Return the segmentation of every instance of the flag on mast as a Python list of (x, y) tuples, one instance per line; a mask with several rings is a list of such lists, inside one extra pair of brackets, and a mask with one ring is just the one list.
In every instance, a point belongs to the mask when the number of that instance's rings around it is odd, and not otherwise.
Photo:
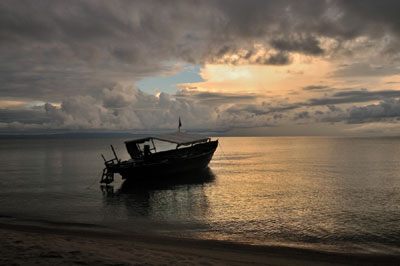
[(179, 123), (178, 128), (178, 132), (180, 132), (180, 129), (182, 125), (181, 120), (179, 115)]

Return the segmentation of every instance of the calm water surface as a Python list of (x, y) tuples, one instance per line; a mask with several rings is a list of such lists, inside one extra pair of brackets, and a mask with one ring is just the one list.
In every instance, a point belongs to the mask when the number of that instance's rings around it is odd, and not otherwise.
[(111, 159), (112, 155), (108, 145), (113, 143), (120, 157), (128, 158), (123, 145), (123, 139), (94, 139), (0, 140), (0, 215), (4, 221), (14, 218), (30, 221), (80, 223), (96, 224), (127, 231), (144, 231), (210, 239), (220, 239), (255, 244), (290, 246), (344, 252), (366, 252), (400, 254), (400, 138), (345, 138), (323, 137), (283, 137), (227, 138), (223, 137), (210, 165), (210, 170), (195, 176), (188, 176), (189, 182), (178, 182), (172, 185), (149, 188), (125, 185), (118, 175), (113, 186), (102, 190), (98, 182), (103, 165), (100, 153)]

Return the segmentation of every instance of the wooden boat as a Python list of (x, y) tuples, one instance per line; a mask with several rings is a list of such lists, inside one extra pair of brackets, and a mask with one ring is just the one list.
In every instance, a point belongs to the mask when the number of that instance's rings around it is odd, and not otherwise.
[[(126, 148), (132, 159), (122, 161), (118, 158), (113, 147), (112, 148), (115, 158), (107, 161), (102, 154), (102, 156), (105, 162), (105, 166), (102, 177), (100, 182), (107, 184), (113, 182), (115, 173), (120, 174), (123, 179), (132, 180), (150, 180), (165, 179), (171, 176), (200, 169), (204, 169), (209, 163), (218, 145), (218, 140), (211, 140), (211, 138), (193, 134), (189, 134), (178, 131), (178, 132), (171, 133), (130, 140), (125, 142)], [(161, 150), (155, 146), (155, 142), (168, 143), (173, 145), (173, 149)]]

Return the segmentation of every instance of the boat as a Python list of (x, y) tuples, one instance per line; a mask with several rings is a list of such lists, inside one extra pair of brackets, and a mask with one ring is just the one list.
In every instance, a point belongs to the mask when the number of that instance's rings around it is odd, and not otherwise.
[[(111, 184), (114, 180), (114, 174), (117, 173), (121, 175), (122, 179), (140, 181), (147, 181), (156, 182), (161, 179), (164, 180), (176, 175), (199, 170), (206, 168), (211, 160), (215, 151), (218, 146), (218, 140), (213, 140), (209, 137), (181, 132), (179, 130), (176, 132), (151, 136), (125, 141), (127, 151), (131, 158), (123, 161), (119, 159), (112, 145), (111, 146), (115, 158), (108, 160), (102, 155), (105, 165), (100, 183)], [(162, 149), (165, 144), (169, 144), (170, 149)]]

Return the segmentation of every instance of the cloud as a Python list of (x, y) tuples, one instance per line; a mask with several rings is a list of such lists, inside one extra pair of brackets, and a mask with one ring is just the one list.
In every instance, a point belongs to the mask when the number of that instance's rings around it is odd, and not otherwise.
[(387, 98), (400, 97), (400, 91), (394, 90), (388, 90), (372, 91), (361, 90), (357, 91), (345, 91), (334, 93), (331, 97), (317, 98), (310, 99), (308, 103), (303, 104), (309, 106), (314, 106), (329, 105), (336, 104), (355, 103), (359, 103), (366, 102), (383, 99)]
[(296, 113), (294, 117), (294, 120), (296, 120), (310, 118), (309, 112), (308, 111), (304, 111), (302, 112)]
[(327, 105), (328, 108), (330, 112), (342, 112), (342, 109), (334, 105)]
[(365, 62), (357, 63), (345, 66), (343, 66), (336, 70), (332, 73), (332, 77), (361, 77), (382, 76), (389, 76), (398, 74), (400, 71), (400, 67), (396, 65), (391, 64), (385, 65), (375, 65)]
[(353, 107), (348, 110), (349, 115), (346, 119), (348, 123), (364, 123), (368, 122), (381, 121), (389, 119), (390, 120), (400, 118), (400, 100), (387, 99), (383, 101), (378, 104), (369, 105), (360, 107)]
[[(163, 1), (71, 1), (67, 3), (56, 1), (14, 1), (2, 1), (0, 8), (0, 54), (1, 84), (0, 97), (21, 97), (52, 101), (78, 93), (94, 95), (103, 88), (119, 82), (133, 83), (143, 77), (167, 71), (169, 62), (249, 64), (282, 65), (291, 64), (294, 52), (310, 56), (319, 56), (349, 48), (338, 44), (347, 41), (357, 43), (359, 37), (380, 41), (385, 33), (391, 37), (383, 45), (390, 46), (398, 39), (397, 18), (392, 12), (399, 6), (397, 2), (385, 1), (378, 6), (372, 1), (350, 4), (345, 1), (214, 1), (192, 1), (174, 0), (167, 4)], [(377, 67), (356, 63), (333, 73), (337, 76), (390, 74), (396, 72), (396, 67)], [(324, 45), (325, 39), (331, 39), (338, 45), (328, 46)], [(397, 53), (400, 49), (391, 48), (392, 53)]]
[(333, 111), (330, 107), (330, 112), (324, 113), (316, 119), (321, 122), (330, 122), (328, 123), (344, 122), (348, 124), (360, 124), (380, 122), (393, 123), (400, 121), (400, 99), (386, 99), (376, 104), (372, 104), (364, 106), (353, 106), (346, 109), (337, 111), (336, 108)]
[(22, 109), (0, 109), (0, 122), (2, 126), (0, 130), (4, 132), (9, 131), (21, 132), (27, 129), (44, 132), (63, 131), (86, 131), (95, 130), (141, 132), (174, 130), (177, 118), (181, 117), (184, 124), (184, 129), (198, 131), (225, 131), (237, 126), (242, 127), (255, 126), (267, 123), (261, 119), (249, 120), (247, 115), (230, 114), (225, 112), (226, 107), (243, 102), (251, 102), (259, 97), (253, 94), (246, 95), (234, 94), (206, 93), (194, 91), (181, 91), (176, 96), (165, 93), (155, 96), (142, 91), (133, 86), (127, 86), (119, 84), (105, 89), (95, 97), (88, 95), (76, 95), (63, 100), (59, 108), (49, 103), (38, 106)]
[[(77, 95), (64, 99), (59, 107), (48, 103), (31, 107), (21, 106), (4, 109), (0, 109), (0, 132), (10, 132), (19, 133), (27, 131), (32, 132), (99, 131), (134, 132), (138, 133), (175, 130), (177, 117), (181, 116), (185, 130), (200, 132), (225, 132), (235, 129), (264, 127), (277, 127), (291, 124), (299, 120), (303, 122), (359, 124), (363, 123), (380, 122), (392, 123), (400, 119), (400, 99), (391, 99), (391, 95), (400, 96), (392, 91), (362, 92), (342, 92), (333, 94), (337, 97), (363, 96), (365, 100), (375, 99), (385, 96), (379, 104), (372, 104), (364, 106), (339, 107), (322, 101), (317, 105), (316, 101), (294, 103), (285, 105), (279, 104), (279, 99), (268, 99), (256, 94), (222, 93), (201, 92), (194, 89), (190, 90), (182, 90), (174, 95), (163, 93), (156, 96), (144, 92), (133, 86), (119, 85), (104, 89), (96, 97), (88, 95)], [(323, 106), (326, 111), (312, 109), (318, 106)], [(348, 99), (344, 103), (349, 104)]]
[(195, 91), (197, 90), (192, 91), (185, 89), (181, 89), (173, 96), (178, 99), (183, 99), (201, 102), (201, 103), (212, 104), (232, 103), (236, 104), (244, 102), (252, 102), (256, 100), (262, 96), (253, 93), (241, 93), (243, 94), (235, 93), (225, 93), (209, 92)]
[(383, 100), (400, 97), (400, 91), (394, 90), (386, 90), (374, 91), (360, 90), (358, 91), (343, 91), (337, 92), (332, 95), (328, 97), (316, 98), (312, 98), (304, 102), (298, 102), (285, 104), (281, 104), (278, 106), (262, 106), (254, 107), (257, 105), (238, 105), (233, 107), (228, 110), (232, 112), (237, 111), (235, 112), (246, 110), (253, 113), (258, 114), (267, 114), (277, 112), (284, 112), (307, 107), (326, 106), (332, 112), (339, 112), (343, 110), (335, 105), (340, 104), (351, 104), (369, 102), (379, 100)]
[(280, 51), (295, 52), (299, 52), (308, 55), (320, 55), (324, 53), (323, 49), (320, 46), (319, 42), (316, 38), (311, 36), (307, 36), (306, 38), (294, 39), (285, 39), (275, 40), (271, 41), (271, 46)]
[(358, 29), (358, 32), (368, 33), (371, 35), (381, 36), (386, 33), (390, 32), (397, 35), (400, 34), (400, 30), (397, 26), (400, 22), (400, 20), (395, 10), (400, 7), (400, 2), (393, 0), (385, 0), (378, 3), (374, 0), (360, 1), (350, 1), (342, 0), (337, 2), (339, 7), (345, 11), (342, 18), (343, 21), (352, 22), (352, 27)]
[[(377, 7), (382, 13), (378, 14), (374, 10), (376, 5), (373, 1), (351, 4), (341, 1), (254, 1), (250, 2), (234, 1), (186, 1), (174, 0), (167, 4), (162, 1), (118, 1), (114, 3), (107, 1), (71, 1), (67, 4), (62, 2), (52, 1), (31, 2), (27, 1), (4, 1), (0, 7), (0, 38), (2, 45), (12, 48), (15, 43), (22, 45), (22, 49), (36, 48), (36, 50), (50, 52), (52, 56), (57, 56), (61, 58), (74, 57), (87, 61), (100, 60), (104, 58), (111, 58), (128, 64), (146, 65), (162, 61), (179, 59), (189, 62), (203, 63), (243, 49), (253, 53), (255, 44), (261, 44), (267, 48), (275, 49), (281, 57), (286, 52), (296, 52), (308, 55), (320, 55), (325, 52), (320, 43), (320, 38), (349, 39), (367, 35), (371, 38), (379, 38), (385, 33), (392, 33), (395, 37), (399, 33), (396, 25), (398, 18), (392, 13), (399, 4), (387, 1)], [(380, 27), (374, 26), (378, 22)]]
[(314, 91), (325, 90), (330, 89), (329, 87), (325, 86), (319, 86), (312, 85), (304, 87), (301, 89), (308, 91), (312, 91), (316, 90)]
[(266, 65), (286, 65), (291, 63), (291, 59), (289, 55), (288, 54), (283, 52), (278, 52), (280, 53), (273, 54), (268, 57), (269, 58), (261, 59), (259, 58), (255, 61), (257, 62)]
[(44, 116), (46, 112), (42, 109), (44, 108), (33, 107), (35, 108), (14, 109), (16, 108), (10, 109), (0, 109), (0, 123), (11, 123), (32, 124), (42, 124), (50, 120)]
[[(302, 87), (302, 99), (287, 101), (283, 92), (279, 99), (262, 98), (261, 94), (229, 93), (218, 93), (180, 90), (175, 94), (160, 93), (159, 97), (145, 93), (130, 85), (144, 77), (180, 70), (175, 66), (183, 63), (248, 65), (252, 64), (274, 66), (277, 72), (270, 71), (271, 81), (282, 66), (319, 58), (340, 66), (327, 78), (336, 80), (327, 84), (345, 87), (344, 79), (390, 76), (399, 74), (400, 36), (398, 11), (400, 6), (399, 1), (321, 1), (317, 0), (295, 1), (253, 1), (231, 0), (207, 1), (178, 0), (122, 1), (32, 1), (4, 0), (0, 5), (0, 97), (7, 100), (34, 101), (61, 103), (60, 108), (47, 104), (40, 107), (0, 109), (0, 122), (3, 130), (42, 129), (61, 130), (74, 129), (133, 130), (162, 130), (170, 128), (178, 116), (184, 114), (190, 128), (199, 130), (203, 128), (225, 130), (234, 127), (270, 126), (296, 119), (319, 117), (320, 121), (342, 121), (353, 123), (395, 118), (397, 114), (397, 102), (400, 92), (387, 90), (373, 91), (339, 91), (333, 87), (314, 85)], [(286, 72), (288, 81), (293, 73), (307, 74), (307, 69), (291, 69)], [(380, 104), (361, 106), (361, 104), (379, 100)], [(325, 97), (316, 98), (314, 92), (325, 92)], [(345, 109), (341, 104), (354, 105), (351, 109)], [(324, 84), (315, 78), (314, 84)], [(323, 114), (319, 107), (328, 109)]]
[(257, 105), (259, 104), (235, 104), (227, 109), (226, 112), (234, 114), (235, 113), (239, 113), (246, 112), (255, 115), (259, 116), (262, 115), (266, 115), (286, 112), (297, 109), (301, 107), (301, 104), (291, 104), (279, 106), (274, 105), (274, 106), (263, 104)]
[(272, 65), (279, 66), (288, 65), (292, 63), (292, 59), (289, 53), (285, 51), (277, 51), (273, 49), (267, 49), (258, 45), (254, 45), (253, 47), (249, 47), (245, 46), (245, 48), (224, 46), (214, 54), (211, 50), (210, 55), (206, 58), (206, 63), (213, 64), (250, 65), (248, 64), (267, 65)]
[[(268, 121), (273, 117), (283, 118), (283, 114), (291, 115), (294, 121), (302, 119), (313, 119), (318, 122), (326, 122), (330, 123), (343, 122), (350, 124), (365, 123), (380, 121), (392, 121), (400, 118), (400, 91), (383, 90), (381, 91), (371, 91), (362, 90), (360, 91), (344, 91), (335, 93), (330, 97), (325, 97), (319, 99), (315, 98), (305, 102), (290, 103), (286, 105), (279, 105), (279, 106), (267, 104), (235, 104), (224, 111), (230, 114), (241, 114), (245, 113), (250, 116), (264, 117)], [(373, 104), (365, 106), (353, 106), (345, 108), (338, 107), (337, 105), (343, 104), (347, 105), (374, 101), (381, 100), (380, 104)], [(319, 107), (323, 106), (327, 108), (326, 112), (318, 110), (311, 113), (309, 108)], [(285, 122), (291, 122), (286, 119)]]

